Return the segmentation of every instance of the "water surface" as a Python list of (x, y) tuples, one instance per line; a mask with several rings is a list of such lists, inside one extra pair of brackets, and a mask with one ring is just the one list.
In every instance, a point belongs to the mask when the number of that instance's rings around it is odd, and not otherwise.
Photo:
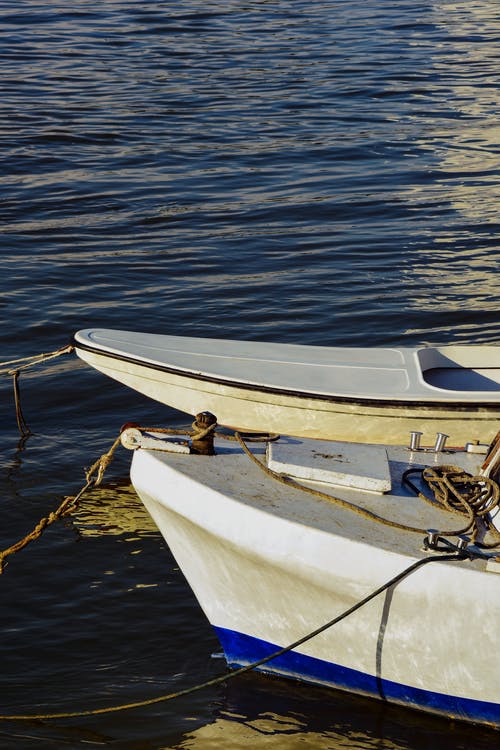
[[(419, 343), (499, 343), (498, 219), (499, 183), (498, 10), (490, 0), (363, 0), (222, 0), (41, 2), (4, 0), (0, 12), (0, 195), (2, 360), (53, 350), (67, 343), (77, 329), (95, 326), (213, 337), (337, 345), (409, 345)], [(218, 643), (162, 540), (129, 486), (127, 456), (121, 451), (110, 468), (103, 488), (86, 497), (78, 513), (51, 527), (39, 541), (12, 558), (2, 578), (2, 713), (48, 713), (126, 703), (168, 693), (223, 673)], [(1, 747), (21, 749), (110, 745), (122, 749), (222, 747), (341, 748), (497, 748), (499, 737), (365, 701), (256, 675), (173, 702), (104, 717), (0, 725)], [(2, 376), (2, 550), (84, 483), (84, 470), (110, 445), (124, 421), (184, 425), (187, 417), (134, 395), (68, 356), (20, 378), (24, 413), (34, 435), (19, 445), (9, 377)]]

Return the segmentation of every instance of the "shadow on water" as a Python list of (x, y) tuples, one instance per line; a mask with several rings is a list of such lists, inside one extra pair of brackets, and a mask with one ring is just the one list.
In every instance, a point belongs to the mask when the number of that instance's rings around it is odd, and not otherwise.
[(0, 727), (2, 747), (23, 750), (88, 746), (107, 747), (123, 750), (244, 750), (252, 748), (267, 748), (279, 750), (342, 750), (346, 748), (370, 750), (425, 750), (438, 747), (443, 750), (498, 750), (498, 732), (453, 722), (339, 692), (282, 680), (273, 677), (249, 674), (241, 677), (220, 688), (215, 695), (212, 690), (188, 704), (183, 698), (177, 703), (161, 704), (151, 709), (141, 709), (112, 716), (77, 720), (34, 722), (16, 724), (8, 734), (5, 725)]
[(247, 675), (227, 685), (224, 700), (213, 722), (185, 735), (178, 743), (167, 747), (185, 750), (263, 747), (297, 750), (304, 748), (316, 748), (320, 750), (339, 750), (343, 748), (382, 748), (423, 750), (431, 745), (446, 750), (473, 747), (477, 750), (492, 750), (498, 746), (498, 734), (425, 716), (418, 713), (330, 690), (288, 682), (275, 678)]

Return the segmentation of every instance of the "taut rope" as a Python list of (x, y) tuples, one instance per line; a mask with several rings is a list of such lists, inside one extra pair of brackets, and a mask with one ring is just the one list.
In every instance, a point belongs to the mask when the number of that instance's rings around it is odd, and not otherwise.
[[(73, 352), (74, 348), (73, 345), (67, 345), (51, 352), (38, 354), (13, 360), (0, 362), (0, 374), (13, 374), (14, 371), (24, 370), (65, 354)], [(22, 362), (26, 363), (13, 369), (7, 366), (20, 363)]]
[(39, 538), (48, 526), (75, 510), (78, 506), (81, 498), (90, 488), (98, 485), (101, 483), (104, 473), (112, 460), (117, 447), (120, 443), (120, 436), (118, 436), (113, 443), (110, 449), (99, 458), (86, 472), (86, 482), (80, 490), (75, 496), (69, 496), (65, 497), (56, 510), (41, 519), (36, 525), (33, 530), (20, 540), (6, 549), (0, 552), (0, 574), (4, 573), (5, 561), (7, 557), (19, 551), (25, 547), (31, 542)]

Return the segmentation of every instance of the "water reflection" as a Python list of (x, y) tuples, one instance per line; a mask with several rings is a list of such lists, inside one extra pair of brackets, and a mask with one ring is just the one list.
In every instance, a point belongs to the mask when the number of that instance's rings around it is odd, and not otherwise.
[(498, 748), (498, 733), (488, 731), (425, 716), (419, 713), (328, 690), (255, 675), (249, 675), (228, 685), (226, 697), (214, 720), (192, 731), (188, 731), (177, 743), (165, 745), (163, 750), (206, 750), (225, 748), (244, 750), (248, 748), (275, 748), (281, 750), (338, 750), (359, 748), (393, 750), (427, 750), (429, 743), (444, 750), (455, 750), (472, 747), (476, 750), (493, 750)]
[(125, 541), (135, 541), (140, 538), (151, 535), (159, 535), (158, 529), (135, 492), (128, 479), (114, 480), (94, 488), (84, 496), (78, 509), (71, 516), (76, 527), (82, 536), (89, 537), (132, 535), (131, 537), (125, 537)]

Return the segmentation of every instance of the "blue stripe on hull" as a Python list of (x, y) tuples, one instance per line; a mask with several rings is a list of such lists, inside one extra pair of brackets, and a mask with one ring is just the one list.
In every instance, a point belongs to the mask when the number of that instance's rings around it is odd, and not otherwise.
[[(333, 663), (294, 652), (288, 652), (261, 666), (258, 670), (318, 684), (324, 685), (422, 710), (454, 719), (483, 724), (500, 729), (500, 704), (435, 693), (383, 679)], [(222, 628), (214, 628), (223, 648), (229, 666), (235, 668), (248, 665), (277, 651), (280, 647), (250, 636)]]

